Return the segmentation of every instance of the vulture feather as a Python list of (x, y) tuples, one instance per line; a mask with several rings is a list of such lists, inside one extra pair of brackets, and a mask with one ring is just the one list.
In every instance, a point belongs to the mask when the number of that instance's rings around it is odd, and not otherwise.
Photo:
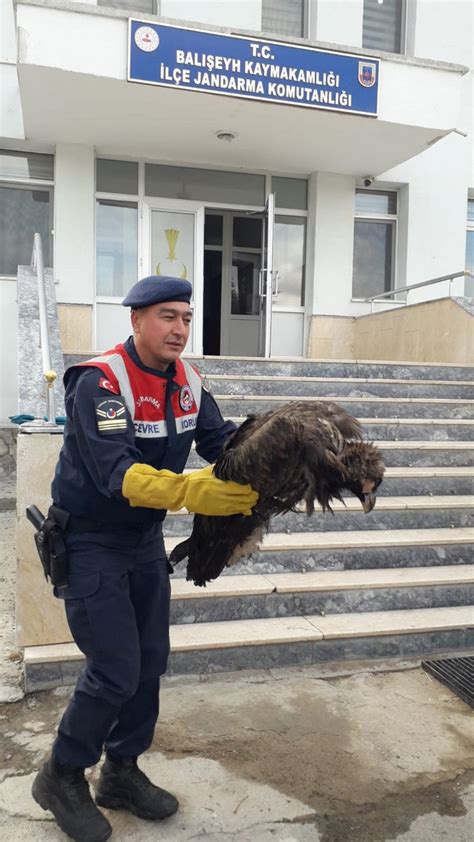
[(238, 515), (223, 517), (194, 515), (192, 535), (173, 549), (169, 560), (174, 564), (188, 558), (187, 579), (201, 586), (219, 576), (223, 569), (256, 550), (273, 516), (294, 510), (304, 500), (308, 516), (313, 512), (315, 498), (324, 511), (331, 511), (331, 500), (341, 500), (344, 489), (359, 497), (365, 512), (371, 511), (375, 504), (375, 492), (383, 479), (384, 465), (380, 451), (372, 444), (363, 442), (360, 423), (337, 404), (314, 401), (295, 401), (269, 412), (248, 417), (226, 443), (215, 464), (214, 473), (220, 479), (250, 484), (259, 494), (259, 499), (250, 516)]

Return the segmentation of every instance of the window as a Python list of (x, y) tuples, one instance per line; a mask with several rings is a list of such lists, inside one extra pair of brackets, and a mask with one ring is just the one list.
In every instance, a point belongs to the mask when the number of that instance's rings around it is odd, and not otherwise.
[(301, 0), (263, 0), (262, 5), (262, 21), (261, 28), (263, 32), (283, 34), (289, 36), (304, 37), (306, 33), (305, 18), (305, 3)]
[(96, 164), (96, 188), (98, 192), (127, 194), (134, 195), (138, 195), (138, 163), (134, 162), (103, 159), (97, 159)]
[(31, 261), (34, 233), (41, 233), (45, 266), (52, 266), (53, 191), (52, 186), (47, 186), (47, 182), (52, 182), (54, 177), (54, 156), (45, 154), (7, 150), (0, 150), (0, 276), (13, 277), (17, 275), (18, 265), (30, 265)]
[(159, 14), (159, 0), (97, 0), (97, 5), (102, 6), (140, 12), (148, 14)]
[(0, 184), (0, 276), (16, 276), (19, 265), (31, 265), (34, 233), (40, 233), (42, 239), (44, 266), (51, 266), (52, 260), (51, 235), (52, 223), (52, 189), (27, 188), (21, 186)]
[[(474, 273), (474, 199), (468, 199), (467, 225), (466, 246), (466, 269), (473, 273)], [(465, 282), (465, 297), (474, 297), (474, 278), (466, 277)]]
[(261, 175), (202, 169), (145, 164), (145, 194), (150, 197), (173, 198), (248, 205), (264, 206), (265, 178)]
[(298, 37), (305, 37), (307, 29), (306, 19), (307, 15), (306, 9), (308, 0), (247, 0), (243, 3), (239, 0), (97, 0), (97, 5), (140, 12), (147, 14), (157, 14), (180, 22), (184, 21), (265, 32)]
[[(305, 37), (306, 32), (306, 0), (247, 0), (243, 3), (239, 0), (190, 0), (160, 0), (158, 13), (163, 16), (180, 20), (243, 29), (293, 36)], [(116, 5), (115, 0), (109, 4)]]
[(303, 210), (307, 210), (307, 189), (308, 183), (306, 179), (302, 179), (272, 176), (272, 192), (274, 192), (276, 197), (276, 205), (280, 208)]
[(98, 296), (123, 297), (137, 279), (138, 217), (137, 203), (129, 202), (117, 202), (98, 198), (96, 208), (96, 283)]
[(365, 298), (391, 290), (394, 286), (395, 254), (397, 214), (397, 193), (391, 192), (356, 190), (355, 205), (353, 276), (353, 298)]
[(0, 150), (0, 177), (6, 180), (53, 181), (54, 177), (54, 156), (52, 155), (5, 150)]
[(402, 53), (405, 49), (404, 39), (405, 17), (405, 5), (404, 0), (364, 0), (363, 11), (363, 47), (378, 50), (396, 53)]

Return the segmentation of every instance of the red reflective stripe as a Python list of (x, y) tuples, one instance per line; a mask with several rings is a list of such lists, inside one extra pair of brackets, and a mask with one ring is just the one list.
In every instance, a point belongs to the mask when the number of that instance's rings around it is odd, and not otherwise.
[[(78, 364), (78, 368), (92, 366), (98, 368), (117, 391), (117, 394), (121, 394), (120, 382), (111, 365), (103, 361), (103, 357), (119, 355), (123, 361), (130, 389), (133, 396), (134, 408), (133, 421), (155, 423), (166, 419), (165, 411), (167, 379), (158, 377), (142, 370), (138, 367), (127, 353), (122, 342), (112, 349), (106, 351), (98, 357)], [(180, 388), (171, 394), (171, 403), (174, 415), (177, 420), (198, 414), (198, 405), (195, 398), (193, 389), (188, 379), (185, 366), (181, 360), (177, 359), (174, 381)], [(184, 385), (188, 387), (193, 395), (193, 403), (185, 410), (181, 407), (180, 400), (181, 389)], [(200, 373), (194, 365), (188, 362), (200, 379)]]

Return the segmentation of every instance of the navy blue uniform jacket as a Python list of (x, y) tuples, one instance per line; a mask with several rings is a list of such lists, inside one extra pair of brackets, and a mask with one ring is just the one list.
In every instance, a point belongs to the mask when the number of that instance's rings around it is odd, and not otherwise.
[(121, 493), (124, 474), (131, 465), (138, 462), (147, 464), (157, 469), (165, 468), (182, 474), (194, 439), (198, 454), (209, 462), (215, 461), (225, 441), (236, 428), (232, 422), (224, 420), (212, 395), (203, 387), (196, 428), (177, 435), (169, 400), (171, 393), (180, 387), (172, 381), (177, 372), (173, 363), (163, 372), (144, 366), (140, 361), (131, 336), (125, 344), (125, 349), (137, 367), (159, 379), (160, 394), (163, 393), (162, 377), (168, 381), (166, 415), (169, 436), (161, 438), (136, 438), (133, 422), (127, 409), (127, 429), (105, 434), (97, 430), (96, 399), (113, 396), (98, 384), (104, 379), (100, 369), (92, 367), (71, 367), (65, 374), (65, 402), (67, 419), (64, 432), (64, 441), (52, 486), (52, 498), (56, 505), (77, 516), (95, 520), (115, 528), (142, 528), (164, 519), (166, 511), (131, 506)]

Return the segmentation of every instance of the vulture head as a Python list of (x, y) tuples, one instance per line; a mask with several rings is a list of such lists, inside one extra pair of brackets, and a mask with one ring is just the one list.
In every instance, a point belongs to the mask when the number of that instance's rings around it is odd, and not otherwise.
[(347, 476), (344, 482), (344, 488), (356, 496), (361, 502), (365, 513), (372, 511), (376, 502), (376, 492), (383, 478), (384, 466), (380, 452), (373, 444), (362, 442), (348, 442), (345, 446), (340, 459), (347, 471)]
[(384, 464), (377, 446), (363, 441), (360, 423), (337, 404), (315, 401), (294, 401), (267, 413), (249, 417), (228, 440), (216, 462), (214, 472), (218, 478), (252, 485), (259, 493), (259, 499), (250, 516), (214, 517), (195, 515), (191, 537), (174, 548), (170, 556), (171, 563), (175, 564), (187, 558), (187, 579), (200, 586), (220, 575), (223, 569), (256, 550), (273, 516), (296, 510), (303, 501), (308, 515), (313, 512), (315, 499), (324, 511), (332, 511), (331, 502), (335, 499), (342, 501), (344, 491), (352, 492), (361, 502), (365, 512), (370, 512), (375, 506), (375, 493), (383, 478)]

